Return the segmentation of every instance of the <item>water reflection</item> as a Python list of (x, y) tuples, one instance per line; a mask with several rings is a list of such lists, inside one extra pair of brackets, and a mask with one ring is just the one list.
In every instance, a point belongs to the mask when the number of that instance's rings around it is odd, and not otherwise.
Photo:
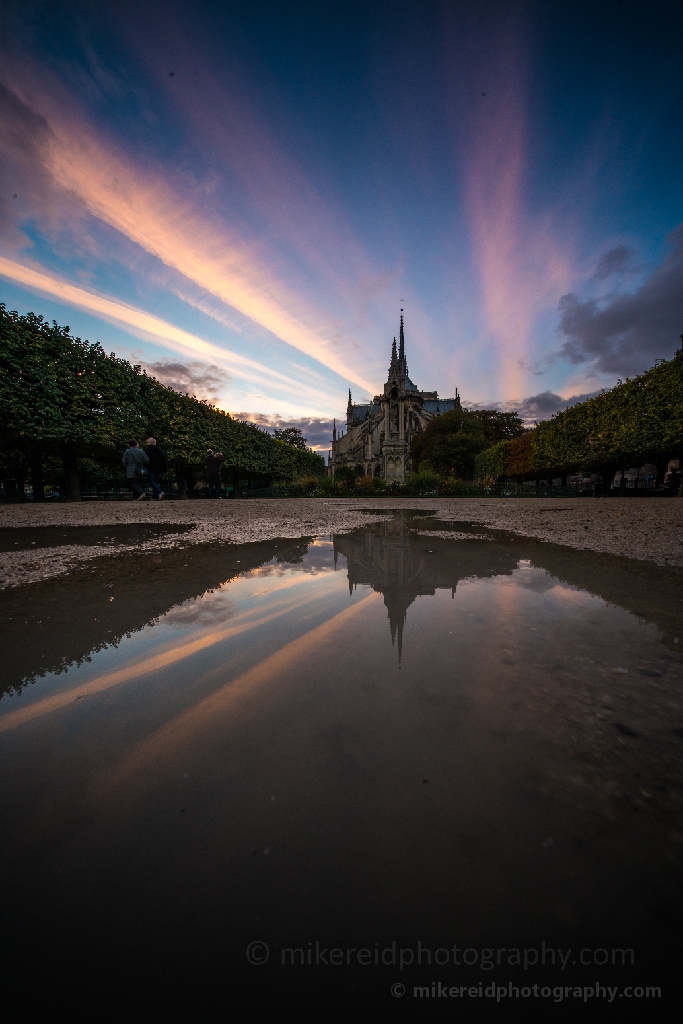
[(201, 600), (233, 578), (273, 560), (298, 565), (309, 548), (310, 539), (258, 543), (250, 545), (168, 550), (143, 555), (133, 554), (93, 562), (66, 577), (48, 580), (0, 593), (0, 648), (3, 652), (2, 695), (17, 693), (37, 679), (64, 672), (70, 666), (81, 665), (94, 654), (115, 646), (173, 611), (173, 617), (211, 616), (216, 622), (225, 618), (224, 595), (217, 601)]
[[(434, 530), (434, 521), (404, 516), (399, 513), (389, 520), (370, 525), (362, 531), (334, 538), (335, 555), (343, 554), (347, 560), (349, 592), (358, 586), (369, 586), (383, 595), (388, 614), (392, 643), (397, 637), (399, 660), (402, 652), (403, 631), (408, 609), (417, 597), (434, 595), (437, 590), (450, 590), (453, 597), (459, 582), (466, 578), (483, 578), (512, 573), (520, 559), (514, 552), (489, 543), (491, 538), (483, 531), (476, 532), (469, 524), (467, 533), (462, 530)], [(449, 536), (457, 539), (458, 544), (436, 544), (433, 537), (441, 541)]]
[(640, 618), (653, 623), (661, 630), (664, 643), (677, 655), (683, 642), (683, 575), (680, 570), (663, 568), (646, 563), (571, 549), (485, 528), (468, 522), (443, 522), (437, 519), (395, 513), (391, 519), (334, 539), (335, 553), (343, 554), (348, 561), (348, 588), (366, 584), (383, 594), (388, 613), (392, 638), (398, 637), (400, 647), (408, 608), (420, 596), (432, 595), (438, 590), (449, 590), (454, 594), (461, 580), (511, 574), (521, 562), (530, 562), (549, 575), (526, 580), (522, 585), (549, 590), (559, 580), (632, 612)]
[[(426, 518), (396, 516), (334, 539), (167, 552), (153, 558), (112, 560), (75, 578), (45, 583), (9, 597), (3, 607), (14, 681), (47, 673), (0, 705), (0, 813), (5, 827), (2, 866), (12, 885), (3, 905), (14, 957), (30, 961), (40, 979), (58, 964), (61, 978), (128, 978), (132, 962), (175, 992), (180, 977), (210, 991), (219, 977), (230, 990), (323, 999), (386, 1005), (390, 983), (421, 984), (423, 975), (358, 967), (345, 974), (284, 972), (276, 952), (283, 948), (406, 946), (489, 948), (635, 949), (634, 968), (550, 965), (526, 975), (504, 960), (492, 976), (498, 983), (667, 984), (677, 962), (682, 835), (680, 771), (683, 676), (676, 640), (682, 634), (679, 574)], [(244, 951), (252, 940), (266, 941), (275, 954), (255, 980)], [(437, 979), (465, 985), (483, 980), (480, 967), (450, 964)], [(22, 643), (39, 619), (44, 628), (37, 651)]]

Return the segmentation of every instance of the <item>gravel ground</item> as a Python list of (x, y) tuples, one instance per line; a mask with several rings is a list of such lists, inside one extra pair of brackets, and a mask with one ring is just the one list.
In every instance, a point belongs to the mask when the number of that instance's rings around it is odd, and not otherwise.
[[(130, 550), (146, 551), (208, 543), (241, 543), (346, 532), (379, 517), (389, 509), (435, 510), (440, 521), (450, 523), (473, 523), (574, 548), (618, 555), (670, 566), (683, 566), (683, 500), (654, 498), (564, 499), (490, 498), (350, 499), (299, 499), (199, 500), (150, 502), (89, 502), (52, 505), (0, 505), (0, 533), (4, 550), (0, 552), (0, 590), (62, 574), (85, 561)], [(71, 543), (55, 543), (58, 527), (93, 527), (82, 544), (77, 535), (67, 537)], [(152, 533), (154, 525), (185, 526), (186, 533)], [(138, 539), (131, 539), (131, 524), (149, 528), (138, 531)], [(35, 543), (27, 528), (37, 529)]]

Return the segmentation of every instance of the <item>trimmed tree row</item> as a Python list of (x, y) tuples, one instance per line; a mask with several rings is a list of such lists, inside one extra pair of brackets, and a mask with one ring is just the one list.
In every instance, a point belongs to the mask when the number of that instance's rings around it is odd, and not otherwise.
[(295, 447), (200, 400), (167, 387), (128, 361), (106, 353), (100, 345), (72, 337), (68, 328), (49, 323), (39, 316), (8, 311), (0, 302), (0, 441), (6, 457), (30, 469), (35, 499), (40, 500), (43, 490), (43, 469), (46, 461), (61, 459), (64, 495), (74, 501), (80, 497), (79, 465), (99, 465), (119, 474), (121, 455), (129, 438), (155, 437), (168, 453), (182, 498), (187, 496), (202, 468), (207, 447), (222, 451), (236, 487), (240, 476), (288, 480), (324, 473), (324, 459), (309, 449)]
[(646, 463), (654, 463), (657, 468), (657, 481), (661, 484), (669, 459), (683, 456), (683, 357), (679, 354), (671, 360), (660, 362), (646, 373), (619, 383), (610, 390), (553, 416), (550, 420), (540, 423), (520, 437), (491, 446), (478, 455), (475, 462), (475, 475), (479, 480), (486, 477), (522, 480), (562, 477), (564, 483), (569, 474), (585, 471), (602, 473), (604, 483), (610, 483), (618, 471)]

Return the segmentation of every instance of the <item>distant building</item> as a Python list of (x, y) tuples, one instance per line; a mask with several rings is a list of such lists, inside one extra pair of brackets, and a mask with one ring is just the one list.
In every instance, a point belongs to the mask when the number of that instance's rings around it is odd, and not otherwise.
[(350, 389), (347, 409), (346, 432), (337, 433), (335, 420), (331, 453), (328, 460), (328, 472), (332, 475), (340, 466), (352, 466), (359, 475), (370, 475), (401, 482), (411, 471), (410, 444), (415, 435), (421, 433), (433, 418), (445, 412), (461, 408), (460, 398), (456, 389), (455, 398), (445, 399), (439, 397), (436, 391), (419, 391), (410, 378), (405, 354), (404, 323), (401, 314), (398, 351), (395, 337), (393, 343), (388, 378), (382, 394), (374, 396), (370, 404), (353, 404)]

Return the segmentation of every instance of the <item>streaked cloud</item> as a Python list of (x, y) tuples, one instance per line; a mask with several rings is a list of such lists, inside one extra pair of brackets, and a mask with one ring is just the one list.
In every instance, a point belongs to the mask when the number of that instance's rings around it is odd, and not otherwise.
[(311, 398), (320, 401), (320, 392), (305, 386), (301, 381), (289, 377), (236, 353), (228, 351), (213, 343), (191, 334), (146, 312), (86, 290), (45, 272), (36, 270), (0, 256), (0, 275), (38, 292), (42, 292), (130, 329), (138, 336), (165, 346), (183, 355), (202, 356), (249, 382), (260, 384), (267, 380), (297, 396), (307, 392)]
[(531, 213), (528, 201), (528, 124), (525, 59), (515, 21), (509, 14), (503, 31), (488, 40), (488, 52), (479, 41), (478, 76), (486, 85), (469, 104), (470, 116), (465, 128), (460, 128), (464, 158), (464, 201), (469, 223), (472, 255), (478, 274), (482, 298), (482, 315), (485, 329), (494, 346), (498, 389), (513, 395), (523, 393), (525, 374), (522, 367), (531, 354), (533, 332), (538, 316), (550, 309), (573, 279), (569, 224), (557, 228), (551, 210)]
[[(287, 285), (284, 268), (265, 240), (246, 228), (228, 224), (217, 212), (210, 182), (170, 174), (149, 161), (136, 160), (96, 129), (72, 97), (55, 82), (42, 81), (40, 73), (33, 69), (29, 103), (27, 85), (16, 84), (11, 95), (11, 108), (14, 118), (27, 117), (44, 124), (41, 153), (52, 187), (80, 201), (89, 214), (113, 228), (130, 241), (281, 340), (350, 381), (370, 391), (373, 385), (347, 361), (348, 349), (334, 341), (335, 328), (308, 297)], [(15, 65), (13, 75), (20, 84), (23, 76)]]
[[(264, 19), (257, 5), (117, 4), (75, 0), (58, 5), (12, 0), (0, 44), (0, 254), (23, 268), (23, 287), (109, 319), (142, 340), (142, 357), (176, 385), (217, 397), (222, 387), (199, 379), (213, 367), (230, 376), (226, 403), (292, 425), (311, 420), (307, 433), (322, 440), (329, 414), (343, 410), (348, 384), (358, 399), (382, 386), (400, 304), (406, 308), (409, 364), (418, 385), (523, 408), (539, 417), (561, 395), (580, 395), (671, 352), (679, 334), (681, 275), (673, 254), (649, 278), (634, 254), (651, 254), (678, 219), (677, 158), (667, 104), (680, 61), (674, 45), (659, 38), (648, 67), (621, 58), (609, 18), (601, 18), (609, 48), (586, 49), (580, 23), (594, 33), (596, 16), (571, 12), (572, 32), (556, 31), (566, 18), (560, 8), (486, 0), (478, 4), (399, 5), (387, 22), (366, 9), (339, 9), (340, 34), (328, 32), (329, 11), (313, 19), (299, 6)], [(53, 281), (41, 289), (26, 279), (27, 268)]]

